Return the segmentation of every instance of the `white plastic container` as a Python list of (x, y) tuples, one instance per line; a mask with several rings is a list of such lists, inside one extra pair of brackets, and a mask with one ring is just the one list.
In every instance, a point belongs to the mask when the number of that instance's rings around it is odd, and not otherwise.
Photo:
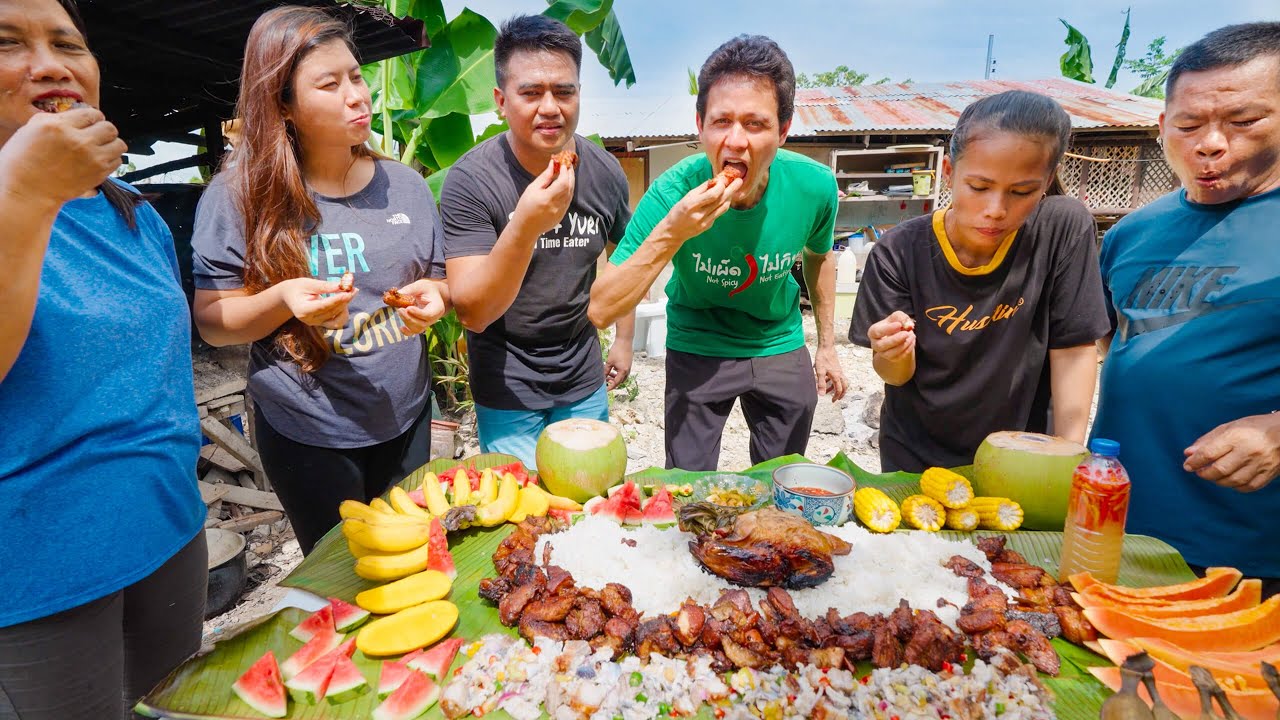
[(633, 351), (645, 351), (649, 357), (664, 357), (667, 330), (666, 307), (667, 301), (664, 296), (660, 301), (639, 304), (636, 309), (636, 320), (635, 333), (633, 341)]

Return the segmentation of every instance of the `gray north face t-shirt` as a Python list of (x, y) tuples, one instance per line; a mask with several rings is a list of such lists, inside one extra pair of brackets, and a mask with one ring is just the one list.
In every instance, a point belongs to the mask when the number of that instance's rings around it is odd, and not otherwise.
[[(430, 370), (422, 337), (402, 334), (398, 313), (382, 304), (382, 292), (426, 277), (443, 278), (444, 270), (439, 216), (431, 191), (421, 176), (397, 161), (378, 161), (372, 181), (362, 190), (342, 199), (313, 194), (322, 218), (310, 236), (307, 249), (312, 277), (337, 281), (347, 271), (354, 273), (357, 292), (349, 306), (350, 321), (341, 331), (323, 330), (331, 357), (310, 377), (273, 348), (274, 334), (251, 344), (248, 390), (273, 429), (298, 442), (332, 448), (365, 447), (390, 440), (405, 432), (424, 409), (430, 394)], [(195, 287), (208, 290), (232, 290), (244, 287), (244, 222), (225, 182), (215, 177), (198, 204), (193, 236)]]
[[(574, 196), (563, 220), (538, 240), (524, 276), (509, 280), (522, 286), (509, 310), (480, 333), (468, 332), (472, 396), (478, 404), (496, 409), (537, 410), (567, 405), (586, 398), (601, 387), (604, 381), (600, 344), (594, 327), (587, 317), (589, 289), (596, 276), (596, 264), (607, 243), (617, 244), (630, 218), (627, 180), (616, 158), (581, 135), (574, 138), (579, 159)], [(523, 192), (534, 179), (517, 161), (504, 132), (469, 151), (451, 167), (442, 188), (440, 207), (445, 235), (445, 256), (451, 258), (489, 254), (505, 227)]]

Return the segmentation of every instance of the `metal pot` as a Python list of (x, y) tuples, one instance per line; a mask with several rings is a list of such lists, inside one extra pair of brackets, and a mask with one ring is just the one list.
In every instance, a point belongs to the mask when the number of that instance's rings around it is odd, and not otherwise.
[(241, 534), (222, 529), (208, 528), (204, 531), (208, 549), (208, 580), (205, 615), (206, 619), (219, 615), (230, 609), (242, 595), (247, 581), (246, 542)]

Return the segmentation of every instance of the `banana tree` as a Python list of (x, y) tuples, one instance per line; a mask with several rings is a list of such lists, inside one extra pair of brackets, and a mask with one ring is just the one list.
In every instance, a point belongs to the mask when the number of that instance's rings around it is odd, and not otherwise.
[[(477, 135), (473, 130), (472, 117), (496, 111), (493, 93), (495, 70), (493, 47), (498, 31), (490, 20), (468, 8), (448, 19), (441, 0), (359, 0), (362, 4), (379, 5), (399, 17), (412, 17), (422, 20), (431, 45), (425, 50), (362, 67), (373, 94), (373, 128), (379, 137), (381, 151), (421, 170), (437, 197), (449, 167), (471, 147), (507, 129), (505, 123), (491, 124)], [(581, 36), (616, 84), (625, 82), (629, 88), (636, 80), (623, 34), (613, 9), (613, 0), (548, 0), (543, 14), (559, 19)], [(461, 325), (452, 313), (434, 326), (428, 341), (434, 374), (440, 384), (447, 405), (465, 408), (468, 394), (465, 351)]]
[[(1060, 59), (1060, 70), (1064, 77), (1092, 84), (1096, 82), (1092, 74), (1093, 66), (1091, 47), (1087, 38), (1080, 31), (1065, 20), (1060, 18), (1060, 22), (1067, 28), (1068, 34), (1064, 41), (1068, 48)], [(1125, 61), (1127, 45), (1130, 35), (1130, 10), (1126, 8), (1126, 18), (1119, 41), (1116, 47), (1117, 50), (1105, 87), (1112, 88), (1118, 79), (1118, 73)]]

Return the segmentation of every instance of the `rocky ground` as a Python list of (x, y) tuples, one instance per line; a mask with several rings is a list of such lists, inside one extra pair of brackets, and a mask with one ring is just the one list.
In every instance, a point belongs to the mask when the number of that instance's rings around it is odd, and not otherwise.
[[(836, 403), (820, 397), (806, 457), (824, 463), (841, 450), (864, 469), (879, 472), (877, 437), (883, 384), (872, 370), (869, 350), (847, 343), (847, 320), (836, 328), (837, 352), (849, 384), (846, 396)], [(631, 370), (637, 386), (633, 399), (626, 390), (616, 390), (611, 412), (613, 422), (622, 428), (628, 444), (629, 473), (664, 464), (663, 417), (664, 361), (638, 352)], [(250, 553), (250, 589), (233, 609), (204, 623), (206, 641), (214, 640), (232, 627), (270, 612), (289, 590), (277, 584), (301, 561), (301, 552), (283, 521), (278, 528), (261, 527), (249, 536), (249, 547), (263, 551), (262, 555)], [(719, 464), (721, 470), (740, 470), (751, 466), (748, 448), (749, 432), (737, 405), (726, 424)], [(479, 453), (473, 414), (461, 419), (460, 458)], [(812, 316), (805, 315), (805, 327), (811, 350), (816, 338)]]

